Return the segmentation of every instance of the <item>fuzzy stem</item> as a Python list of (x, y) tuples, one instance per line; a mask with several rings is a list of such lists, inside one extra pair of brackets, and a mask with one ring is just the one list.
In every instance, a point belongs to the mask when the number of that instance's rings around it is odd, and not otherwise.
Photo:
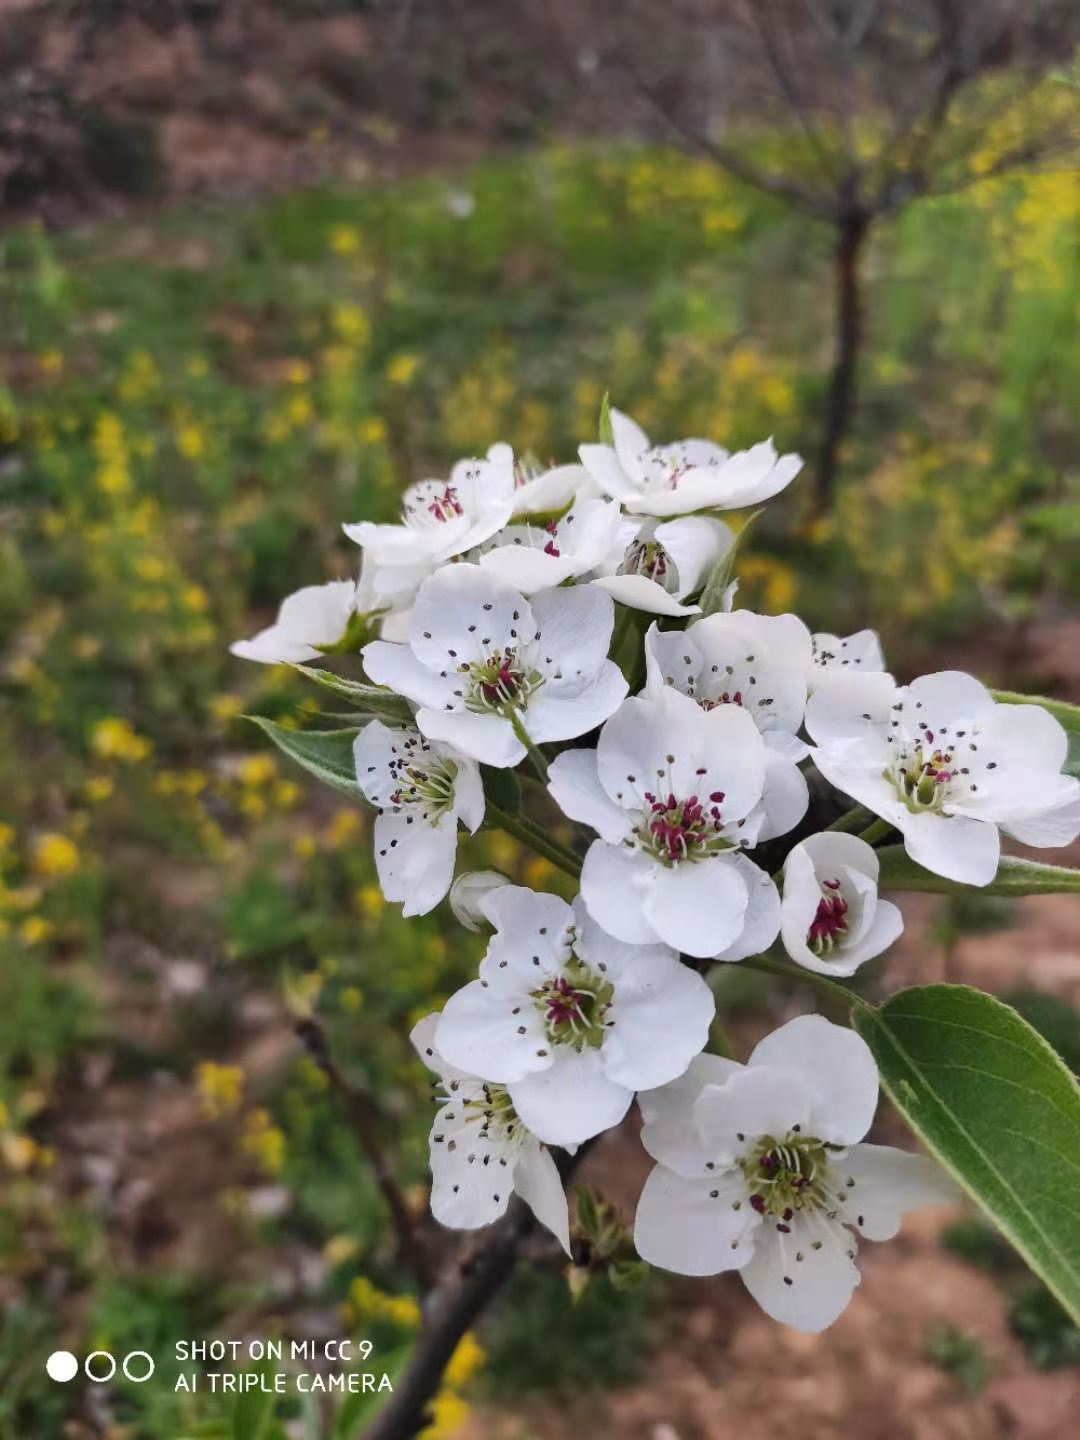
[(487, 809), (489, 814), (503, 830), (530, 847), (565, 873), (575, 879), (580, 878), (581, 862), (575, 854), (555, 840), (529, 817), (504, 810), (492, 804), (489, 799)]
[(893, 827), (888, 821), (878, 818), (865, 829), (859, 833), (858, 838), (871, 845), (876, 843), (892, 833)]
[(872, 812), (862, 805), (856, 805), (825, 828), (830, 832), (848, 832), (857, 830), (867, 825), (872, 820)]
[(531, 763), (541, 783), (546, 787), (549, 779), (549, 775), (547, 761), (539, 747), (534, 743), (525, 728), (518, 714), (511, 714), (510, 721), (515, 735), (526, 749)]
[(781, 958), (767, 954), (762, 954), (740, 962), (747, 968), (787, 979), (795, 983), (806, 984), (833, 1000), (839, 1000), (846, 1006), (872, 1010), (876, 1008), (856, 992), (834, 980), (810, 970), (799, 967)]

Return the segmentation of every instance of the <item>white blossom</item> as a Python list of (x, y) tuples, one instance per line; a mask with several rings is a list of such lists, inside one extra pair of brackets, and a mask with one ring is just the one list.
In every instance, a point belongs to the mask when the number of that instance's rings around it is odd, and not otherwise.
[(601, 498), (601, 491), (582, 464), (559, 465), (545, 469), (519, 460), (515, 467), (515, 490), (513, 500), (513, 513), (515, 517), (558, 517), (576, 503), (587, 498)]
[(926, 1157), (862, 1142), (872, 1121), (878, 1098), (878, 1073), (867, 1044), (855, 1033), (813, 1014), (796, 1018), (763, 1039), (745, 1066), (713, 1055), (700, 1055), (682, 1078), (667, 1087), (638, 1096), (644, 1118), (643, 1145), (657, 1163), (643, 1189), (636, 1216), (635, 1241), (639, 1254), (652, 1265), (697, 1277), (737, 1269), (752, 1296), (771, 1317), (804, 1332), (817, 1333), (836, 1321), (861, 1279), (856, 1265), (857, 1235), (881, 1241), (897, 1234), (903, 1213), (920, 1205), (952, 1203), (958, 1193), (944, 1174)]
[(449, 902), (456, 919), (469, 931), (479, 933), (487, 927), (488, 923), (480, 904), (492, 890), (510, 884), (510, 880), (500, 872), (487, 870), (466, 872), (454, 880), (449, 893)]
[(807, 696), (806, 673), (811, 653), (811, 637), (805, 625), (795, 615), (767, 616), (744, 610), (713, 614), (691, 624), (685, 631), (662, 632), (654, 625), (645, 639), (649, 687), (669, 685), (692, 698), (706, 711), (730, 704), (742, 708), (753, 720), (765, 742), (765, 774), (760, 815), (755, 816), (756, 840), (761, 841), (789, 832), (803, 818), (809, 803), (807, 784), (797, 764), (808, 755), (808, 747), (799, 737)]
[(754, 844), (765, 813), (761, 804), (766, 772), (766, 746), (753, 720), (741, 706), (726, 704), (707, 711), (673, 688), (665, 686), (627, 700), (601, 731), (597, 748), (565, 751), (550, 767), (550, 791), (564, 812), (599, 832), (585, 858), (581, 882), (582, 898), (592, 917), (613, 936), (632, 944), (665, 943), (692, 956), (736, 961), (766, 949), (779, 932), (780, 901), (771, 878), (739, 850)]
[(304, 587), (290, 595), (282, 602), (275, 622), (250, 639), (233, 642), (230, 652), (241, 658), (268, 664), (305, 662), (320, 657), (325, 647), (332, 647), (342, 640), (357, 609), (358, 587), (354, 581), (334, 581), (321, 585)]
[(676, 616), (700, 613), (700, 606), (686, 601), (700, 591), (714, 565), (730, 551), (734, 538), (728, 526), (717, 518), (708, 516), (687, 516), (661, 523), (649, 518), (637, 528), (624, 551), (613, 557), (614, 567), (591, 582), (611, 593), (623, 605), (651, 613)]
[(825, 831), (808, 837), (789, 852), (784, 867), (781, 912), (781, 937), (789, 957), (806, 968), (822, 973), (846, 976), (890, 946), (903, 932), (903, 918), (897, 906), (878, 897), (880, 862), (871, 845), (851, 834)]
[(447, 745), (425, 739), (414, 726), (389, 726), (372, 719), (353, 742), (358, 786), (379, 812), (374, 825), (375, 862), (382, 891), (389, 901), (402, 902), (405, 917), (430, 912), (450, 889), (455, 863), (459, 819), (472, 834), (484, 818), (485, 802), (478, 764)]
[(601, 724), (625, 697), (627, 684), (617, 666), (606, 658), (612, 630), (614, 608), (609, 596), (590, 586), (546, 590), (529, 600), (476, 565), (460, 563), (443, 568), (422, 585), (409, 617), (409, 643), (371, 642), (361, 653), (370, 679), (388, 686), (418, 704), (417, 725), (426, 737), (453, 745), (463, 753), (498, 768), (516, 765), (527, 753), (518, 731), (535, 743), (573, 738)]
[(636, 523), (623, 517), (617, 502), (598, 498), (587, 498), (575, 503), (561, 518), (539, 525), (514, 523), (504, 528), (476, 551), (477, 564), (488, 573), (525, 595), (558, 586), (566, 581), (584, 576), (600, 567), (614, 550), (621, 552), (637, 528)]
[(405, 490), (401, 524), (357, 523), (343, 526), (346, 535), (365, 550), (380, 570), (411, 570), (421, 575), (482, 543), (509, 522), (514, 509), (515, 475), (512, 449), (501, 443), (493, 445), (485, 458), (462, 459), (454, 465), (448, 480), (429, 479), (417, 482)]
[(431, 1209), (438, 1222), (451, 1228), (474, 1229), (490, 1224), (504, 1214), (514, 1191), (527, 1203), (538, 1221), (552, 1232), (569, 1255), (569, 1215), (563, 1186), (553, 1156), (519, 1120), (504, 1086), (484, 1081), (447, 1063), (435, 1047), (439, 1014), (431, 1014), (415, 1025), (410, 1038), (422, 1060), (437, 1075), (440, 1105), (430, 1132), (429, 1147), (432, 1176)]
[(809, 680), (810, 688), (814, 688), (834, 672), (842, 673), (848, 671), (870, 673), (885, 671), (886, 665), (879, 637), (874, 630), (864, 629), (844, 638), (824, 631), (813, 634), (812, 667)]
[(826, 779), (901, 831), (909, 855), (917, 863), (952, 880), (978, 886), (987, 885), (996, 875), (1000, 853), (1000, 830), (1027, 846), (1066, 846), (1080, 833), (1080, 781), (1061, 773), (1067, 758), (1068, 736), (1058, 721), (1040, 706), (996, 704), (981, 682), (963, 672), (945, 671), (921, 677), (908, 686), (897, 686), (888, 674), (866, 674), (837, 679), (811, 696), (805, 724), (817, 744), (812, 757)]
[(476, 979), (457, 992), (446, 1004), (436, 1034), (437, 1051), (453, 1064), (505, 1086), (512, 1107), (533, 1133), (548, 1144), (575, 1145), (620, 1122), (638, 1088), (651, 1088), (679, 1076), (705, 1043), (715, 1007), (710, 989), (696, 972), (681, 963), (674, 951), (662, 945), (626, 945), (603, 931), (576, 900), (573, 908), (557, 896), (508, 885), (489, 892), (480, 907), (496, 929)]
[(627, 416), (612, 407), (610, 415), (614, 445), (590, 444), (580, 446), (581, 460), (602, 491), (618, 500), (628, 512), (665, 517), (705, 510), (742, 508), (768, 499), (784, 489), (798, 473), (803, 463), (798, 454), (778, 455), (770, 439), (735, 455), (707, 440), (693, 439), (655, 447), (641, 428)]

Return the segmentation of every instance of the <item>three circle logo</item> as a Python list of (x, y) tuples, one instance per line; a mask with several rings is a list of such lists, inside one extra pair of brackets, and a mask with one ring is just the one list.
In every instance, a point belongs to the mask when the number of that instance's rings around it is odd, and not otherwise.
[[(117, 1359), (109, 1351), (97, 1350), (87, 1355), (82, 1366), (86, 1378), (95, 1383), (102, 1384), (112, 1380), (117, 1370)], [(45, 1364), (46, 1373), (56, 1383), (68, 1383), (76, 1376), (80, 1368), (78, 1358), (71, 1351), (59, 1350), (49, 1355)], [(122, 1373), (126, 1379), (133, 1383), (140, 1384), (149, 1380), (154, 1373), (155, 1363), (147, 1351), (136, 1350), (125, 1355), (121, 1362)]]

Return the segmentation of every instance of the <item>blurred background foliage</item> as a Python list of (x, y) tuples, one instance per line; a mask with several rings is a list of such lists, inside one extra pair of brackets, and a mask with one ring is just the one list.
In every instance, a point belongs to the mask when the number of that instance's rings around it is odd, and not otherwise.
[[(356, 570), (341, 521), (394, 516), (401, 487), (501, 438), (542, 461), (566, 458), (593, 435), (604, 391), (659, 439), (702, 433), (735, 448), (772, 433), (781, 449), (812, 449), (829, 378), (832, 300), (829, 234), (707, 162), (655, 144), (559, 142), (385, 183), (296, 189), (243, 203), (176, 206), (58, 231), (27, 222), (0, 233), (0, 1162), (0, 1437), (221, 1434), (230, 1408), (159, 1386), (118, 1386), (105, 1414), (82, 1413), (64, 1429), (63, 1399), (26, 1357), (62, 1336), (73, 1350), (147, 1348), (165, 1357), (178, 1337), (294, 1328), (371, 1337), (386, 1362), (406, 1349), (420, 1313), (391, 1251), (381, 1200), (322, 1071), (294, 1044), (291, 1021), (317, 1010), (346, 1074), (381, 1097), (411, 1204), (424, 1206), (427, 1112), (406, 1033), (468, 975), (482, 946), (439, 914), (403, 923), (376, 886), (364, 813), (314, 788), (262, 745), (244, 713), (316, 721), (322, 705), (291, 672), (235, 662), (226, 645), (263, 622), (286, 591)], [(741, 603), (840, 631), (875, 624), (897, 670), (970, 651), (1020, 688), (1054, 684), (1027, 643), (1032, 626), (1067, 612), (1080, 586), (1080, 457), (1074, 407), (1080, 386), (1080, 175), (1015, 172), (912, 207), (874, 233), (864, 270), (869, 324), (858, 409), (831, 509), (812, 509), (799, 482), (769, 508), (740, 564)], [(448, 1376), (430, 1434), (455, 1432), (479, 1370), (493, 1395), (618, 1383), (638, 1373), (661, 1294), (595, 1280), (572, 1315), (564, 1283), (536, 1272), (519, 1280), (498, 1335), (468, 1339)], [(1076, 1334), (970, 1230), (951, 1241), (956, 1254), (1005, 1274), (1014, 1326), (1039, 1365), (1076, 1362)], [(461, 864), (494, 865), (537, 887), (560, 885), (550, 867), (490, 833), (468, 844)], [(963, 1334), (937, 1333), (927, 1352), (975, 1391), (985, 1382), (985, 1361)], [(1075, 1012), (1036, 994), (1027, 1013), (1076, 1055)], [(1010, 919), (956, 911), (942, 916), (941, 943)], [(990, 133), (968, 163), (979, 181), (1009, 138)], [(764, 161), (785, 138), (758, 128), (740, 142)], [(321, 1416), (312, 1409), (292, 1419), (316, 1435)], [(522, 1362), (542, 1339), (543, 1363)]]

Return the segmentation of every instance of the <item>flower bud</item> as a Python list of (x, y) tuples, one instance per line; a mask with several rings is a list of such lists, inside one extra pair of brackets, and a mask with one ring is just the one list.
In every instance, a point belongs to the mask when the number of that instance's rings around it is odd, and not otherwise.
[(450, 906), (456, 918), (468, 931), (479, 932), (491, 928), (481, 908), (482, 901), (491, 891), (511, 883), (507, 877), (498, 872), (489, 870), (462, 874), (454, 881), (449, 893)]

